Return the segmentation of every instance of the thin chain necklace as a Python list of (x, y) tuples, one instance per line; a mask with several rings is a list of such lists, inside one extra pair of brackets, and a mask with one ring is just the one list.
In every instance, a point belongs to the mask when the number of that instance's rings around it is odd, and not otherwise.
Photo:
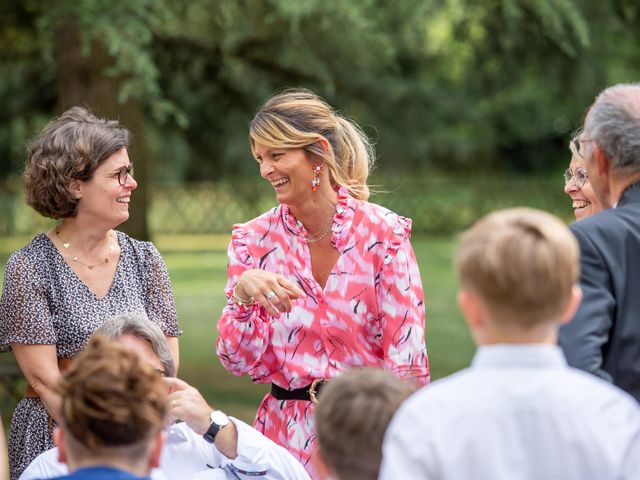
[(314, 243), (319, 241), (326, 237), (331, 231), (332, 230), (333, 222), (333, 214), (330, 221), (330, 222), (327, 228), (321, 232), (312, 235), (308, 235), (306, 238), (307, 243)]
[[(71, 257), (73, 261), (91, 270), (96, 267), (110, 263), (109, 262), (109, 258), (105, 257), (103, 261), (95, 264), (87, 264), (82, 261), (75, 255)], [(63, 247), (68, 250), (72, 249), (72, 242), (63, 242)], [(115, 251), (115, 247), (111, 242), (108, 246), (110, 253)], [(60, 237), (59, 227), (56, 227), (55, 232), (56, 236)], [(113, 236), (113, 234), (111, 233), (108, 235)]]

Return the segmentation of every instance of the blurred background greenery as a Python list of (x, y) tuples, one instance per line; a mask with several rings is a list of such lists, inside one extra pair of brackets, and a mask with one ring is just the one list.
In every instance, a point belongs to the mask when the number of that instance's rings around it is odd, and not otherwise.
[[(529, 205), (553, 212), (568, 221), (572, 218), (569, 200), (563, 196), (560, 175), (570, 160), (566, 144), (596, 94), (610, 84), (639, 79), (640, 3), (635, 0), (227, 0), (0, 0), (0, 263), (3, 269), (8, 255), (50, 224), (25, 207), (20, 179), (26, 141), (38, 133), (51, 118), (74, 104), (86, 105), (102, 116), (120, 119), (134, 133), (130, 153), (140, 185), (132, 203), (132, 217), (122, 228), (137, 238), (155, 240), (169, 266), (183, 329), (181, 375), (202, 389), (213, 403), (249, 420), (266, 388), (224, 373), (214, 355), (215, 323), (222, 307), (226, 265), (225, 250), (231, 223), (247, 220), (273, 205), (273, 193), (259, 179), (247, 143), (247, 125), (258, 106), (272, 93), (290, 86), (308, 87), (360, 124), (377, 144), (378, 162), (372, 182), (381, 193), (372, 199), (414, 220), (414, 246), (420, 263), (427, 300), (427, 340), (435, 379), (467, 364), (474, 349), (455, 305), (455, 282), (450, 268), (454, 235), (487, 211), (506, 206)], [(0, 362), (12, 362), (8, 354)]]

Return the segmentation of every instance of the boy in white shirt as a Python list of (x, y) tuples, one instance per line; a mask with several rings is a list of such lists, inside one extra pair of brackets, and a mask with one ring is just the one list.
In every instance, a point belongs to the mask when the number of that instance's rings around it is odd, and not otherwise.
[(462, 236), (455, 257), (455, 266), (461, 285), (458, 297), (459, 303), (478, 348), (471, 367), (423, 388), (403, 405), (393, 419), (384, 439), (381, 479), (532, 479), (549, 478), (578, 479), (637, 478), (640, 473), (640, 410), (634, 399), (619, 389), (591, 375), (569, 367), (557, 343), (557, 329), (572, 318), (580, 302), (578, 248), (576, 241), (564, 224), (550, 214), (525, 208), (494, 212), (478, 222)]

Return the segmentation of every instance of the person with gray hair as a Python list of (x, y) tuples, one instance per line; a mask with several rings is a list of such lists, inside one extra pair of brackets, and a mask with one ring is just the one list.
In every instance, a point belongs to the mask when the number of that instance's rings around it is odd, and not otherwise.
[(124, 335), (130, 335), (146, 342), (151, 348), (153, 352), (163, 366), (163, 376), (168, 377), (176, 377), (176, 366), (169, 349), (164, 335), (157, 326), (146, 319), (142, 317), (131, 315), (121, 315), (109, 318), (97, 329), (95, 333), (113, 340), (121, 339)]
[(581, 253), (581, 286), (584, 297), (582, 303), (573, 320), (560, 330), (559, 341), (570, 364), (607, 380), (628, 392), (640, 401), (640, 297), (634, 291), (640, 283), (640, 162), (640, 83), (616, 85), (606, 89), (598, 96), (586, 115), (580, 149), (591, 185), (602, 206), (607, 210), (573, 224), (570, 228), (579, 242)]
[[(287, 451), (245, 423), (211, 407), (196, 388), (175, 377), (176, 368), (164, 335), (156, 324), (142, 317), (124, 315), (110, 318), (96, 331), (94, 335), (116, 341), (134, 351), (163, 376), (169, 393), (167, 399), (169, 408), (165, 431), (166, 439), (158, 468), (151, 470), (151, 480), (174, 479), (242, 479), (281, 480), (292, 479), (309, 480), (308, 476), (302, 465)], [(67, 466), (59, 461), (59, 450), (54, 448), (38, 456), (23, 473), (19, 480), (49, 479), (67, 474)], [(178, 418), (182, 423), (173, 423)]]

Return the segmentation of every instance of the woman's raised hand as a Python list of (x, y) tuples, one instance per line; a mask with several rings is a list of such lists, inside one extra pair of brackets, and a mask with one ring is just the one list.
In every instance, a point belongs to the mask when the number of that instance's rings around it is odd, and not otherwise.
[(293, 282), (281, 275), (259, 269), (251, 269), (243, 272), (235, 286), (235, 294), (239, 300), (248, 302), (253, 299), (265, 308), (269, 314), (276, 316), (283, 312), (290, 312), (292, 308), (291, 300), (304, 296), (304, 292)]

